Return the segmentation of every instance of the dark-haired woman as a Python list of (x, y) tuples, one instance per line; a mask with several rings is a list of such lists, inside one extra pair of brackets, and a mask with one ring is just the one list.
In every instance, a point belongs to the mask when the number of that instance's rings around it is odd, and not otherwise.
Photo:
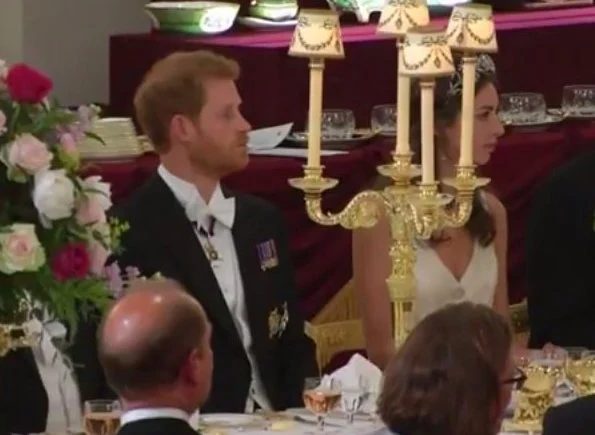
[(495, 435), (499, 432), (503, 416), (511, 397), (512, 388), (522, 383), (526, 377), (515, 366), (512, 355), (512, 336), (508, 321), (485, 305), (467, 303), (453, 304), (438, 310), (421, 321), (386, 367), (384, 383), (379, 402), (379, 415), (391, 433), (401, 435)]
[[(501, 202), (491, 193), (481, 190), (476, 193), (472, 215), (464, 228), (454, 229), (448, 228), (433, 236), (430, 241), (419, 241), (415, 269), (417, 284), (416, 320), (420, 320), (429, 314), (451, 302), (471, 301), (492, 307), (500, 314), (508, 317), (508, 303), (506, 269), (507, 231), (506, 212)], [(353, 238), (353, 262), (355, 286), (362, 312), (367, 351), (371, 361), (383, 368), (395, 350), (393, 343), (389, 294), (385, 280), (389, 274), (391, 266), (388, 254), (390, 241), (388, 220), (384, 219), (373, 228), (355, 231)], [(459, 154), (461, 123), (461, 104), (462, 76), (460, 59), (456, 59), (456, 73), (451, 77), (441, 78), (436, 81), (435, 96), (435, 125), (436, 173), (437, 179), (454, 176)], [(474, 123), (474, 160), (477, 165), (486, 165), (504, 130), (498, 115), (499, 96), (497, 91), (495, 65), (488, 55), (480, 55), (477, 66)], [(418, 163), (420, 144), (419, 94), (414, 87), (411, 114), (411, 145)]]

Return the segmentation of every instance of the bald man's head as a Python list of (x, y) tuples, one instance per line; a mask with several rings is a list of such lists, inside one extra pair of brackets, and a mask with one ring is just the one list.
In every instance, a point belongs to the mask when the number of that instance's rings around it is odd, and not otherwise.
[(110, 385), (122, 398), (127, 395), (163, 387), (173, 384), (178, 380), (182, 369), (193, 352), (208, 350), (208, 340), (206, 336), (210, 327), (201, 305), (178, 284), (172, 281), (138, 281), (131, 286), (128, 293), (114, 305), (104, 318), (99, 337), (99, 357)]

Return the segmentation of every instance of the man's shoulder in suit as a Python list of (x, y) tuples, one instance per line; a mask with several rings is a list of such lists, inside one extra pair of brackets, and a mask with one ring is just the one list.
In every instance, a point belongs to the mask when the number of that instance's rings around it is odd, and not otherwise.
[[(542, 185), (544, 191), (550, 191), (557, 188), (565, 189), (569, 187), (575, 188), (580, 185), (584, 185), (586, 180), (595, 181), (595, 151), (591, 151), (580, 155), (553, 170), (551, 174)], [(593, 183), (585, 183), (590, 187)]]
[(193, 430), (191, 426), (186, 421), (173, 418), (153, 418), (149, 419), (144, 419), (128, 423), (122, 426), (118, 432), (118, 435), (195, 435), (200, 434)]
[(158, 175), (156, 174), (149, 178), (142, 186), (137, 189), (129, 196), (114, 206), (110, 210), (110, 216), (126, 221), (134, 220), (136, 217), (141, 215), (140, 211), (149, 208), (155, 208), (155, 202), (153, 193), (155, 189), (155, 185)]
[(590, 395), (567, 403), (550, 408), (547, 412), (544, 418), (543, 431), (543, 435), (590, 435), (595, 434), (595, 395)]

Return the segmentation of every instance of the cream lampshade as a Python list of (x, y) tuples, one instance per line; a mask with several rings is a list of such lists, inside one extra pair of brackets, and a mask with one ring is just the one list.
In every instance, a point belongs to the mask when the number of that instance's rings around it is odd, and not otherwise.
[(468, 4), (454, 7), (446, 31), (446, 36), (448, 43), (453, 50), (471, 53), (490, 53), (498, 51), (497, 41), (491, 6), (482, 4)]
[(377, 28), (377, 32), (402, 37), (406, 34), (408, 30), (414, 27), (428, 25), (430, 20), (429, 13), (426, 0), (389, 0), (383, 9), (380, 16)]
[(427, 78), (429, 79), (437, 77), (450, 75), (454, 73), (454, 65), (451, 50), (447, 42), (444, 32), (437, 29), (431, 26), (412, 28), (407, 34), (402, 49), (402, 54), (399, 60), (399, 73), (410, 77)]
[(289, 56), (316, 58), (331, 58), (340, 59), (345, 57), (341, 36), (339, 17), (335, 12), (328, 10), (304, 9), (300, 11), (297, 24), (294, 31), (289, 50)]

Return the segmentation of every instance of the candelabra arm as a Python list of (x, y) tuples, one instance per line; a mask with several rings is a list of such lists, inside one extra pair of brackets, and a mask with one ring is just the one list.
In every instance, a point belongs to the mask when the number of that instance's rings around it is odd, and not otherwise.
[(339, 225), (344, 228), (351, 230), (359, 228), (370, 228), (377, 224), (380, 218), (387, 208), (391, 207), (380, 192), (370, 190), (361, 192), (351, 199), (344, 209), (337, 213), (322, 212), (321, 195), (305, 195), (306, 209), (309, 218), (320, 225), (332, 226)]
[(457, 191), (453, 207), (443, 208), (439, 211), (440, 215), (440, 222), (442, 227), (460, 227), (466, 224), (471, 215), (473, 207), (473, 201), (475, 190), (479, 188), (484, 187), (490, 182), (489, 178), (479, 177), (475, 176), (475, 166), (458, 165), (456, 169), (456, 177), (444, 179), (443, 183)]
[(313, 221), (321, 225), (328, 226), (340, 225), (344, 228), (352, 230), (358, 228), (370, 228), (376, 225), (383, 213), (391, 210), (393, 206), (383, 193), (371, 190), (363, 191), (352, 198), (342, 211), (335, 213), (323, 212), (322, 207), (322, 193), (338, 185), (338, 180), (321, 176), (323, 167), (304, 167), (304, 177), (290, 179), (289, 183), (292, 187), (303, 190), (307, 215)]
[(469, 219), (473, 208), (473, 191), (470, 196), (466, 193), (458, 192), (452, 207), (440, 209), (440, 222), (442, 227), (458, 228), (464, 226)]

